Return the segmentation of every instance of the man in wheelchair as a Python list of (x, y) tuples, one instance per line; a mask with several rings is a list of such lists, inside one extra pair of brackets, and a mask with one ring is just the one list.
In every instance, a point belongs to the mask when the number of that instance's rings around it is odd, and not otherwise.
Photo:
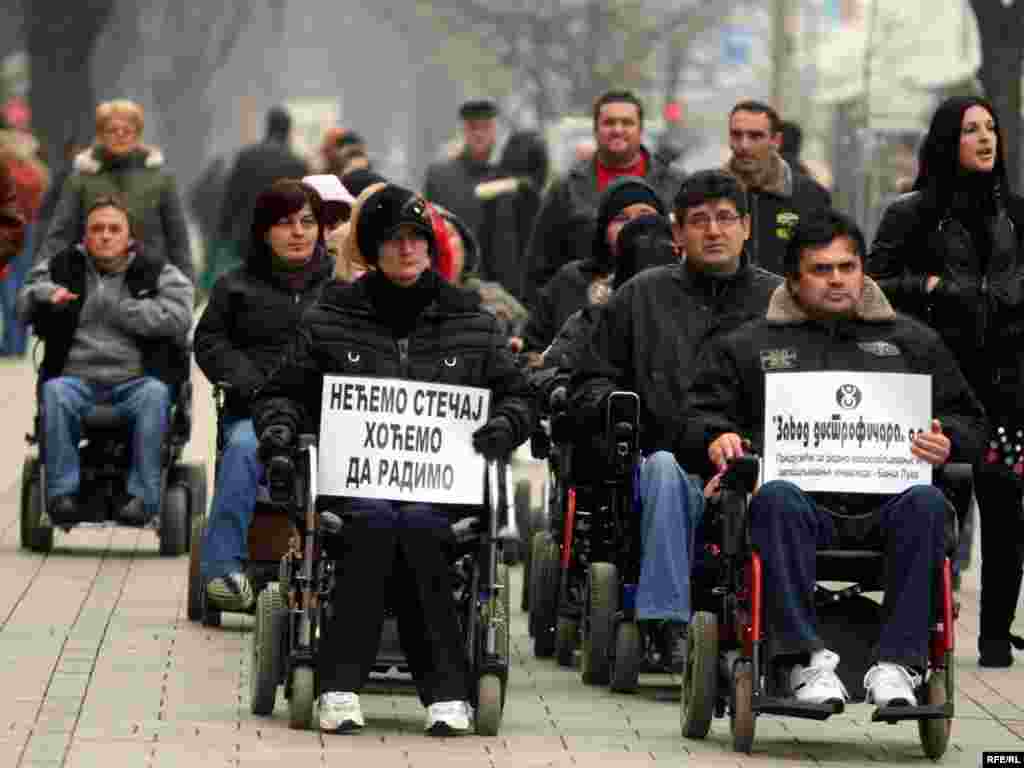
[(161, 508), (161, 453), (168, 424), (173, 388), (189, 377), (186, 337), (192, 321), (193, 285), (180, 270), (165, 260), (145, 254), (135, 239), (126, 206), (113, 196), (99, 198), (87, 211), (84, 241), (34, 266), (17, 298), (18, 319), (33, 326), (45, 345), (41, 373), (42, 424), (48, 512), (54, 524), (79, 521), (76, 499), (80, 482), (79, 442), (82, 435), (82, 419), (96, 404), (108, 403), (133, 423), (131, 470), (126, 483), (127, 498), (120, 500), (119, 521), (139, 525), (153, 520)]
[[(373, 376), (487, 388), (491, 393), (490, 420), (473, 435), (474, 448), (489, 459), (503, 459), (530, 434), (535, 416), (525, 372), (516, 367), (496, 320), (481, 309), (478, 297), (448, 284), (434, 268), (437, 248), (426, 202), (409, 190), (387, 184), (368, 197), (352, 222), (360, 253), (374, 269), (353, 284), (331, 283), (300, 323), (296, 344), (282, 369), (269, 379), (252, 409), (261, 453), (273, 486), (278, 457), (287, 456), (300, 433), (319, 431), (323, 375)], [(426, 731), (439, 735), (463, 732), (470, 728), (469, 682), (465, 648), (452, 591), (448, 557), (453, 513), (442, 505), (353, 497), (340, 500), (336, 508), (347, 520), (338, 550), (331, 618), (325, 626), (316, 662), (318, 668), (320, 729), (329, 732), (349, 732), (364, 727), (359, 695), (376, 658), (387, 603), (396, 603), (402, 644), (427, 711)]]
[[(785, 283), (774, 291), (766, 316), (715, 340), (704, 353), (688, 400), (689, 440), (721, 472), (731, 460), (764, 443), (766, 375), (786, 371), (840, 371), (930, 374), (934, 417), (930, 430), (913, 437), (910, 454), (938, 468), (950, 460), (975, 461), (984, 432), (984, 413), (947, 348), (932, 330), (894, 311), (878, 286), (863, 274), (864, 238), (854, 222), (838, 212), (824, 210), (805, 216), (797, 226), (787, 252)], [(864, 683), (868, 700), (880, 707), (918, 705), (915, 693), (928, 666), (928, 646), (936, 576), (943, 562), (947, 500), (934, 485), (916, 485), (899, 494), (807, 494), (792, 482), (774, 479), (759, 489), (750, 504), (750, 543), (760, 555), (763, 570), (766, 655), (778, 668), (790, 668), (788, 683), (795, 700), (809, 704), (842, 703), (848, 696), (836, 673), (839, 655), (826, 648), (818, 632), (815, 609), (816, 549), (852, 540), (842, 521), (860, 516), (869, 523), (854, 537), (860, 549), (874, 541), (884, 549), (884, 606), (880, 638)]]
[(640, 476), (642, 565), (636, 596), (637, 619), (660, 624), (660, 653), (679, 669), (685, 650), (685, 624), (690, 618), (690, 573), (693, 538), (703, 510), (703, 495), (672, 455), (682, 431), (682, 408), (699, 350), (709, 337), (761, 315), (780, 278), (751, 264), (744, 248), (751, 229), (745, 193), (736, 178), (716, 170), (695, 173), (681, 185), (674, 202), (673, 237), (686, 254), (684, 262), (644, 270), (616, 291), (600, 317), (572, 382), (572, 410), (594, 431), (600, 428), (610, 393), (617, 389), (637, 392), (641, 403), (641, 446), (645, 458)]

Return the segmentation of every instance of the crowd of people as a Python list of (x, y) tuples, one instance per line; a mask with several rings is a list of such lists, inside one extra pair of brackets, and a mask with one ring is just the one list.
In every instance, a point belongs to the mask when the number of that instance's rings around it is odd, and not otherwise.
[[(86, 148), (69, 147), (70, 164), (45, 195), (46, 171), (14, 153), (0, 155), (0, 258), (19, 321), (46, 343), (41, 372), (49, 517), (73, 521), (82, 417), (98, 401), (121, 408), (134, 422), (133, 473), (120, 503), (122, 522), (145, 525), (159, 512), (159, 446), (173, 389), (188, 372), (188, 336), (197, 299), (203, 303), (190, 348), (207, 379), (226, 388), (223, 446), (203, 549), (202, 576), (212, 605), (246, 611), (256, 598), (245, 574), (246, 537), (267, 462), (317, 427), (324, 374), (379, 376), (483, 387), (492, 391), (490, 420), (472, 436), (475, 450), (490, 458), (506, 457), (528, 437), (556, 391), (568, 399), (572, 437), (585, 451), (600, 430), (610, 393), (624, 389), (640, 395), (642, 464), (637, 478), (642, 540), (636, 618), (656, 627), (664, 658), (676, 670), (683, 664), (691, 605), (691, 571), (705, 510), (730, 459), (763, 449), (765, 378), (777, 370), (923, 373), (931, 376), (933, 421), (911, 444), (910, 454), (937, 467), (951, 460), (973, 464), (982, 551), (979, 665), (1006, 668), (1024, 642), (1011, 634), (1022, 574), (1024, 458), (1004, 448), (1024, 427), (1024, 205), (1007, 178), (997, 113), (985, 99), (959, 96), (938, 107), (922, 145), (915, 187), (889, 206), (869, 247), (855, 221), (831, 209), (830, 193), (782, 150), (785, 124), (770, 105), (740, 101), (723, 120), (731, 154), (723, 166), (683, 175), (643, 145), (644, 104), (630, 91), (613, 90), (593, 102), (594, 152), (551, 180), (546, 144), (536, 132), (515, 132), (495, 163), (498, 109), (491, 101), (470, 101), (460, 108), (464, 142), (458, 155), (429, 167), (420, 194), (374, 172), (368, 140), (348, 129), (328, 132), (315, 167), (289, 150), (290, 117), (282, 108), (269, 111), (264, 141), (241, 150), (225, 180), (219, 217), (209, 217), (204, 270), (195, 270), (182, 202), (160, 150), (143, 143), (144, 111), (130, 100), (106, 101), (96, 109), (96, 139)], [(815, 548), (854, 534), (884, 548), (886, 560), (885, 623), (865, 685), (875, 704), (912, 704), (925, 667), (932, 575), (943, 555), (947, 499), (933, 486), (916, 486), (900, 494), (810, 494), (788, 481), (772, 481), (752, 497), (751, 538), (764, 560), (769, 651), (789, 672), (793, 697), (812, 703), (845, 699), (835, 654), (818, 634), (813, 601)], [(458, 733), (470, 728), (464, 642), (447, 582), (449, 513), (443, 506), (355, 498), (344, 501), (350, 514), (320, 666), (320, 727), (331, 732), (363, 728), (359, 697), (377, 650), (384, 606), (363, 584), (391, 582), (405, 647), (433, 733)], [(848, 518), (868, 508), (878, 513), (855, 532), (835, 521)], [(17, 351), (14, 315), (4, 320), (7, 350)]]

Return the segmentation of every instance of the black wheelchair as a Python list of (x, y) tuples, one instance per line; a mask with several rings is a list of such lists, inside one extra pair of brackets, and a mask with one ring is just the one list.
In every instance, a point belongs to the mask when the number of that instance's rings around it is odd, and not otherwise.
[[(327, 555), (331, 537), (344, 536), (345, 519), (327, 509), (321, 509), (317, 502), (317, 445), (312, 434), (299, 437), (299, 451), (279, 469), (272, 463), (267, 469), (275, 498), (288, 498), (296, 533), (279, 565), (279, 579), (267, 584), (258, 594), (252, 645), (250, 685), (252, 713), (259, 715), (272, 715), (279, 684), (289, 703), (289, 726), (298, 730), (310, 727), (317, 687), (316, 664), (321, 629), (330, 616), (334, 583), (335, 562)], [(464, 518), (452, 525), (455, 547), (452, 571), (457, 608), (466, 642), (470, 675), (476, 682), (468, 696), (474, 709), (476, 730), (479, 735), (496, 736), (500, 728), (506, 694), (510, 659), (509, 628), (511, 612), (508, 566), (503, 562), (503, 547), (518, 536), (507, 498), (507, 464), (499, 462), (486, 468), (484, 503), (479, 516)], [(382, 643), (373, 672), (408, 671), (406, 659), (393, 644)], [(394, 615), (389, 609), (381, 637), (396, 636)]]
[[(270, 498), (269, 489), (265, 484), (259, 490), (247, 540), (248, 554), (245, 572), (255, 594), (277, 578), (281, 559), (288, 552), (296, 532), (287, 504), (276, 503)], [(201, 573), (202, 545), (208, 523), (205, 505), (202, 514), (193, 518), (191, 536), (193, 543), (190, 554), (187, 595), (187, 614), (189, 619), (213, 627), (221, 625), (223, 610), (210, 604), (207, 599), (206, 584)], [(231, 386), (224, 382), (214, 383), (213, 392), (217, 423), (216, 432), (215, 484), (219, 476), (220, 460), (226, 444), (225, 415), (225, 397)], [(255, 605), (244, 613), (253, 614)]]
[[(32, 432), (24, 436), (32, 452), (24, 461), (21, 480), (20, 513), (20, 539), (22, 547), (44, 554), (52, 549), (55, 529), (59, 528), (67, 532), (78, 526), (130, 525), (118, 520), (117, 500), (125, 497), (125, 483), (131, 460), (132, 425), (110, 405), (96, 405), (82, 420), (82, 439), (80, 443), (80, 487), (77, 497), (77, 520), (51, 521), (47, 508), (46, 469), (43, 461), (45, 433), (43, 429), (42, 380), (36, 386), (37, 405)], [(200, 515), (205, 508), (207, 488), (206, 471), (204, 464), (182, 462), (182, 453), (190, 438), (192, 421), (192, 388), (190, 379), (177, 385), (161, 453), (161, 503), (156, 528), (161, 556), (178, 556), (188, 551), (191, 543), (190, 516)]]
[[(787, 679), (764, 658), (763, 583), (760, 554), (750, 545), (748, 503), (758, 479), (759, 459), (749, 456), (733, 461), (722, 478), (720, 499), (705, 512), (705, 551), (694, 569), (693, 586), (694, 611), (688, 634), (688, 654), (682, 677), (680, 719), (682, 735), (699, 740), (708, 734), (712, 719), (728, 714), (734, 751), (749, 753), (753, 746), (757, 715), (771, 714), (823, 720), (843, 711), (843, 703), (801, 703), (789, 695)], [(945, 557), (935, 577), (935, 607), (929, 640), (929, 665), (916, 696), (921, 705), (877, 707), (871, 721), (893, 724), (906, 720), (917, 720), (921, 744), (927, 757), (937, 761), (947, 749), (954, 712), (954, 638), (956, 617), (950, 555), (956, 551), (954, 509), (950, 504)], [(884, 553), (877, 549), (838, 546), (817, 551), (815, 599), (820, 610), (862, 598), (861, 593), (884, 589)], [(938, 482), (962, 483), (970, 474), (970, 466), (953, 464), (944, 466)], [(841, 662), (838, 674), (851, 680), (846, 686), (853, 692), (866, 669), (844, 669)], [(841, 589), (828, 589), (819, 582), (840, 582), (852, 585)], [(874, 611), (873, 620), (881, 622), (881, 611)]]

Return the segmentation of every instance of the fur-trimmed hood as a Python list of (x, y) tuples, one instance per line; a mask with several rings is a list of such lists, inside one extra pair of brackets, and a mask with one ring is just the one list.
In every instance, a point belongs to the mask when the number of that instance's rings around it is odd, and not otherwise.
[(793, 197), (795, 184), (793, 171), (789, 164), (777, 153), (773, 153), (773, 159), (769, 168), (757, 179), (753, 180), (738, 171), (733, 165), (733, 160), (731, 156), (721, 170), (735, 177), (745, 189), (751, 185), (763, 191), (785, 198)]
[(358, 243), (358, 226), (363, 206), (368, 198), (378, 191), (386, 186), (386, 182), (378, 182), (368, 186), (358, 195), (353, 203), (346, 238), (339, 251), (335, 273), (336, 277), (344, 282), (351, 282), (370, 269), (369, 263), (360, 249)]
[[(856, 319), (866, 322), (880, 322), (891, 321), (895, 316), (895, 312), (883, 291), (872, 278), (865, 276), (864, 289), (860, 300), (853, 311)], [(782, 325), (803, 323), (810, 319), (806, 312), (796, 301), (789, 291), (787, 281), (777, 286), (771, 296), (766, 316), (768, 322)]]
[[(99, 145), (94, 145), (76, 155), (73, 167), (76, 172), (95, 175), (109, 167), (109, 158)], [(162, 151), (158, 148), (145, 145), (141, 145), (130, 155), (138, 158), (138, 166), (146, 168), (159, 168), (163, 166), (165, 161)]]

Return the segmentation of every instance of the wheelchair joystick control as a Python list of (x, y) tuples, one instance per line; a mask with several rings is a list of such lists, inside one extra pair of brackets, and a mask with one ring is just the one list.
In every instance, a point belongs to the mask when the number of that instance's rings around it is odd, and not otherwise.
[(330, 536), (340, 534), (343, 528), (343, 521), (341, 517), (331, 512), (325, 512), (320, 513), (319, 529), (322, 534)]
[(267, 465), (266, 470), (271, 499), (279, 503), (287, 502), (292, 497), (292, 486), (295, 470), (294, 464), (290, 457), (279, 455), (271, 458)]

